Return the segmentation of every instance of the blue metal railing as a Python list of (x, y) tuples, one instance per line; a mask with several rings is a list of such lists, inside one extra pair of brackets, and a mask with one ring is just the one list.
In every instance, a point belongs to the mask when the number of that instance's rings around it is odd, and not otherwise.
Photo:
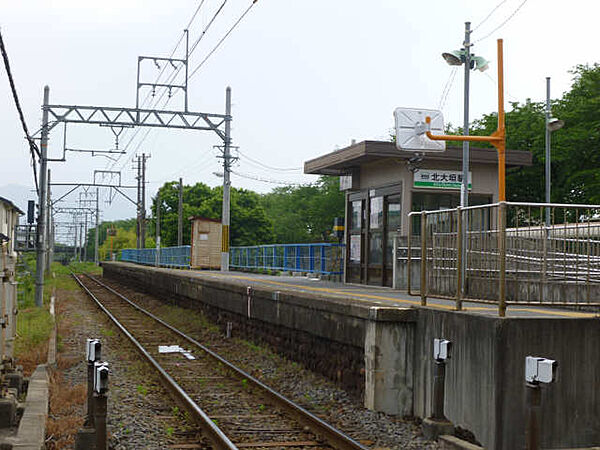
[[(186, 246), (164, 247), (159, 249), (159, 260), (158, 265), (161, 266), (190, 268), (190, 257), (191, 247), (187, 244)], [(125, 249), (121, 250), (121, 260), (124, 261), (148, 265), (157, 265), (157, 248), (146, 248), (144, 249)]]
[(311, 244), (279, 244), (238, 247), (230, 247), (230, 267), (244, 269), (275, 270), (315, 273), (330, 275), (339, 275), (343, 273), (344, 244), (326, 243), (315, 243)]

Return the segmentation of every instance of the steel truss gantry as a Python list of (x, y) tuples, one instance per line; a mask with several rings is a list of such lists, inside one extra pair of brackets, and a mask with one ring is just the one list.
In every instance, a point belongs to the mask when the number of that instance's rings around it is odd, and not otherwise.
[(225, 140), (224, 124), (230, 116), (222, 114), (182, 111), (172, 111), (149, 109), (119, 107), (97, 106), (60, 105), (46, 105), (42, 108), (48, 112), (51, 120), (48, 126), (48, 132), (60, 123), (90, 124), (111, 127), (134, 127), (138, 126), (210, 131), (215, 132), (221, 139)]

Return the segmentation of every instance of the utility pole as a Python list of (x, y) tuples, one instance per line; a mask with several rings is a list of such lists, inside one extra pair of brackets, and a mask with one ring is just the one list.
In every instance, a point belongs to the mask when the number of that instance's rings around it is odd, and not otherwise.
[(136, 163), (135, 169), (137, 170), (137, 174), (136, 178), (137, 182), (137, 212), (136, 235), (136, 248), (139, 249), (141, 248), (141, 168), (140, 157), (139, 154), (136, 158)]
[(39, 204), (39, 211), (37, 227), (36, 244), (36, 281), (35, 302), (38, 307), (43, 306), (44, 267), (45, 259), (45, 247), (46, 211), (47, 169), (47, 154), (48, 138), (49, 134), (48, 129), (48, 111), (47, 106), (49, 103), (49, 86), (44, 86), (43, 107), (41, 141), (40, 175)]
[(179, 185), (178, 208), (178, 246), (183, 246), (183, 187), (182, 178), (179, 178)]
[(95, 264), (98, 265), (99, 263), (99, 226), (99, 187), (96, 190), (96, 198), (95, 221), (95, 239), (94, 260)]
[[(550, 90), (550, 77), (546, 77), (546, 100), (545, 123), (545, 201), (548, 205), (551, 201), (551, 131), (549, 125), (551, 117)], [(545, 218), (546, 226), (550, 228), (551, 222), (551, 208), (547, 207), (545, 209)]]
[(83, 246), (83, 261), (87, 261), (87, 254), (88, 234), (88, 214), (86, 210), (84, 213), (84, 225)]
[(226, 108), (225, 127), (224, 150), (224, 160), (223, 164), (224, 168), (223, 195), (222, 222), (222, 242), (221, 265), (221, 271), (229, 271), (229, 250), (230, 210), (230, 175), (231, 163), (230, 159), (231, 139), (231, 87), (226, 87)]
[(76, 223), (75, 222), (73, 226), (74, 230), (74, 259), (77, 260), (78, 248), (78, 227)]
[(79, 239), (79, 247), (78, 258), (79, 262), (82, 262), (83, 254), (83, 245), (84, 241), (83, 230), (83, 222), (80, 222), (79, 225), (80, 232)]
[(157, 194), (156, 209), (156, 246), (156, 259), (155, 263), (158, 268), (160, 261), (160, 203), (161, 205), (160, 196), (160, 190)]
[(47, 171), (47, 184), (46, 209), (46, 220), (45, 241), (47, 244), (47, 250), (45, 256), (45, 274), (49, 276), (51, 272), (52, 250), (53, 250), (51, 218), (52, 216), (51, 193), (51, 171), (49, 168)]
[[(464, 75), (464, 110), (463, 133), (464, 137), (469, 135), (469, 95), (470, 75), (471, 65), (470, 22), (465, 22), (465, 39), (464, 44), (465, 52)], [(464, 208), (468, 206), (468, 199), (469, 193), (468, 189), (469, 185), (469, 175), (470, 145), (469, 141), (463, 141), (462, 166), (462, 173), (461, 196), (460, 206)]]
[(146, 234), (146, 213), (145, 202), (146, 194), (145, 196), (146, 180), (146, 160), (150, 157), (142, 152), (142, 161), (141, 184), (141, 248), (145, 248), (146, 244), (145, 242)]

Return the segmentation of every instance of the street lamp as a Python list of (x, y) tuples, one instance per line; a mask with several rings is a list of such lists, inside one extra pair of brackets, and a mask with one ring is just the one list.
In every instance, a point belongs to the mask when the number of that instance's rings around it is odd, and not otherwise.
[[(465, 32), (464, 49), (442, 53), (442, 56), (447, 63), (452, 66), (457, 66), (464, 65), (464, 113), (463, 134), (469, 136), (469, 88), (470, 70), (475, 69), (483, 72), (489, 68), (489, 62), (482, 57), (471, 54), (470, 49), (471, 45), (470, 40), (470, 22), (465, 22)], [(468, 207), (469, 167), (469, 141), (463, 141), (462, 170), (462, 179), (460, 203), (461, 207)]]
[[(551, 201), (551, 133), (560, 129), (564, 126), (564, 121), (551, 117), (550, 85), (550, 77), (546, 77), (546, 95), (545, 132), (545, 201), (548, 205)], [(546, 206), (546, 226), (550, 228), (551, 222), (551, 211), (549, 206)]]

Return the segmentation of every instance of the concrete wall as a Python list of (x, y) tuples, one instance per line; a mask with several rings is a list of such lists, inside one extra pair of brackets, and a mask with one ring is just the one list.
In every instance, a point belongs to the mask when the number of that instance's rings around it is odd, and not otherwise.
[(399, 415), (414, 415), (422, 418), (430, 416), (433, 376), (432, 343), (434, 338), (449, 338), (454, 345), (446, 373), (445, 414), (454, 424), (472, 432), (485, 448), (508, 450), (524, 448), (525, 412), (524, 362), (527, 355), (547, 357), (559, 361), (559, 380), (542, 390), (542, 443), (544, 448), (569, 448), (596, 445), (600, 440), (600, 360), (596, 357), (600, 346), (600, 319), (524, 318), (505, 318), (427, 308), (384, 308), (366, 302), (265, 288), (252, 291), (249, 298), (244, 283), (232, 279), (211, 277), (200, 273), (138, 266), (124, 263), (106, 263), (104, 267), (105, 276), (140, 286), (150, 292), (164, 294), (175, 302), (207, 311), (221, 324), (234, 319), (236, 329), (264, 340), (290, 357), (338, 381), (344, 386), (364, 393), (366, 407)]

